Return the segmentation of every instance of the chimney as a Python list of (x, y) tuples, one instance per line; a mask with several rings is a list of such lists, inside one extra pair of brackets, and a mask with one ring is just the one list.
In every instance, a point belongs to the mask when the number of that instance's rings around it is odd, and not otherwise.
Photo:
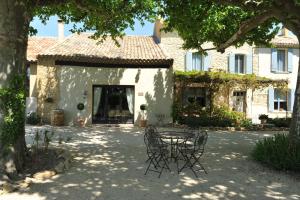
[(154, 26), (153, 36), (154, 36), (159, 44), (161, 41), (161, 30), (163, 27), (163, 20), (159, 18), (157, 19), (156, 20)]
[(289, 30), (287, 28), (283, 27), (282, 27), (280, 31), (279, 36), (288, 37), (289, 35)]
[(289, 35), (289, 30), (287, 28), (283, 27), (283, 36), (288, 37)]
[(58, 20), (58, 38), (59, 40), (63, 40), (64, 38), (64, 24), (63, 20), (59, 19)]

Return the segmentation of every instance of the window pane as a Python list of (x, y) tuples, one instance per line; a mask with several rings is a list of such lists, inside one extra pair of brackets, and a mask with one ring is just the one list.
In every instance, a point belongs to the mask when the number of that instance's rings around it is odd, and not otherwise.
[(198, 87), (200, 88), (186, 88), (184, 91), (184, 103), (187, 104), (191, 104), (196, 103), (196, 104), (201, 106), (204, 107), (206, 106), (206, 88), (202, 88)]
[(282, 101), (286, 101), (286, 92), (282, 91), (278, 89), (275, 89), (274, 92), (274, 99), (277, 100), (278, 100), (278, 99)]
[(206, 106), (205, 97), (203, 97), (197, 96), (196, 99), (196, 103), (200, 106), (205, 107)]
[(279, 110), (282, 111), (286, 111), (287, 109), (287, 102), (280, 102), (280, 106)]
[(202, 70), (201, 65), (201, 55), (198, 53), (193, 53), (192, 56), (192, 69), (195, 70)]
[(278, 50), (277, 53), (277, 59), (278, 71), (285, 71), (285, 50)]
[(244, 55), (235, 55), (235, 73), (245, 73), (244, 70), (245, 72), (244, 67)]
[(278, 102), (274, 102), (274, 110), (278, 110)]

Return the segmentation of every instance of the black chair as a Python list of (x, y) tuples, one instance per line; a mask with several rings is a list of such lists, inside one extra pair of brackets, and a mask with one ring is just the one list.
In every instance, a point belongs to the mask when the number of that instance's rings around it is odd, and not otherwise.
[(200, 161), (201, 156), (203, 155), (208, 136), (207, 132), (205, 131), (201, 131), (203, 132), (198, 132), (194, 140), (194, 144), (192, 145), (187, 143), (182, 145), (180, 145), (179, 149), (178, 149), (185, 162), (183, 166), (179, 171), (180, 172), (185, 168), (189, 168), (192, 170), (196, 177), (198, 177), (197, 173), (195, 172), (203, 170), (207, 175), (207, 172), (203, 166)]
[(147, 168), (145, 172), (145, 176), (149, 171), (151, 171), (159, 173), (159, 178), (161, 175), (163, 170), (166, 169), (170, 170), (167, 159), (168, 157), (169, 151), (159, 136), (157, 132), (153, 131), (154, 130), (148, 127), (145, 130), (144, 140), (147, 150), (148, 159), (149, 163)]

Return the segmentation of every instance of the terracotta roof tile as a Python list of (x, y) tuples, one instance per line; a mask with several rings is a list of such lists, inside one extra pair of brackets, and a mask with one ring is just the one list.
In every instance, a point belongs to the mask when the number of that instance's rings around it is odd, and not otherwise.
[(275, 45), (277, 47), (292, 47), (296, 48), (299, 47), (299, 43), (297, 38), (296, 37), (284, 36), (277, 36), (273, 39), (272, 39), (271, 43)]
[(33, 62), (37, 61), (37, 55), (46, 49), (52, 46), (58, 42), (57, 38), (53, 37), (39, 37), (35, 36), (33, 37), (29, 37), (28, 39), (27, 56), (27, 60), (31, 62)]
[(106, 63), (128, 63), (126, 64), (134, 63), (138, 64), (139, 63), (158, 63), (172, 63), (172, 59), (167, 57), (160, 46), (155, 41), (154, 37), (150, 36), (125, 36), (121, 39), (116, 40), (119, 42), (120, 46), (118, 47), (115, 42), (111, 37), (107, 37), (103, 42), (99, 42), (89, 37), (93, 34), (87, 33), (82, 33), (80, 34), (73, 34), (65, 39), (63, 42), (58, 43), (39, 54), (39, 56), (52, 56), (58, 59), (73, 60), (80, 60), (85, 62), (94, 60), (100, 61)]

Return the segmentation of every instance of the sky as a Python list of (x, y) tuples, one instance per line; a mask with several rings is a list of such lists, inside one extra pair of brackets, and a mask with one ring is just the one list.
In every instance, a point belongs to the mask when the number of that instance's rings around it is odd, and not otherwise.
[[(54, 16), (50, 18), (50, 19), (45, 26), (38, 18), (34, 18), (34, 19), (31, 23), (31, 25), (39, 32), (35, 35), (40, 36), (57, 36), (57, 23), (58, 17)], [(125, 32), (126, 35), (152, 35), (153, 33), (153, 23), (148, 22), (147, 21), (143, 27), (136, 19), (134, 29), (135, 30), (127, 29)], [(72, 24), (65, 24), (64, 29), (65, 27), (65, 36), (67, 36), (71, 34), (71, 32), (69, 31), (72, 27)]]

